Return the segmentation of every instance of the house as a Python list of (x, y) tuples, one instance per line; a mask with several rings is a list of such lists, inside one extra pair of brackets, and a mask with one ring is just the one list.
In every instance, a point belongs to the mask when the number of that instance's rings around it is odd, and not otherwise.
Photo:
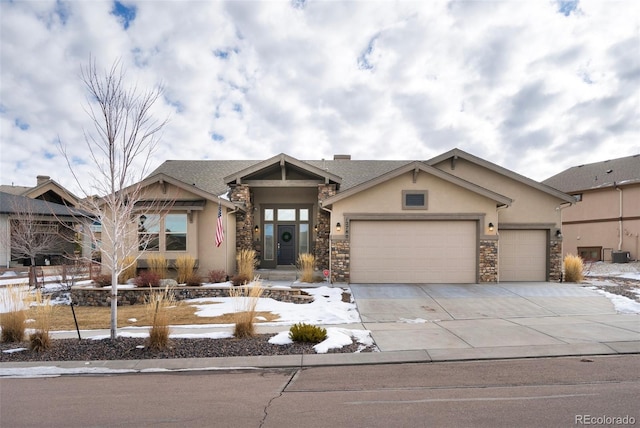
[[(0, 191), (0, 262), (2, 266), (8, 268), (21, 263), (25, 266), (31, 265), (31, 261), (25, 254), (21, 254), (12, 246), (11, 231), (28, 235), (17, 240), (24, 245), (28, 245), (30, 250), (38, 249), (35, 261), (36, 265), (55, 264), (64, 264), (64, 257), (73, 256), (76, 249), (76, 229), (84, 216), (78, 211), (65, 205), (8, 193)], [(27, 240), (29, 235), (45, 234), (55, 236), (49, 240), (39, 240), (36, 236), (31, 244)], [(17, 224), (22, 222), (22, 226)]]
[[(149, 200), (169, 199), (173, 202), (154, 220), (157, 245), (141, 254), (141, 262), (158, 253), (170, 261), (186, 253), (196, 258), (201, 272), (218, 269), (234, 274), (236, 250), (247, 248), (256, 249), (260, 268), (271, 269), (295, 265), (299, 253), (314, 253), (319, 269), (328, 271), (332, 281), (359, 283), (477, 283), (503, 281), (536, 281), (559, 280), (561, 272), (561, 209), (574, 202), (574, 197), (458, 149), (454, 149), (427, 161), (353, 160), (347, 155), (337, 155), (331, 160), (304, 161), (282, 154), (263, 160), (168, 160), (141, 182), (149, 192)], [(219, 217), (225, 239), (217, 246), (215, 238)], [(149, 221), (147, 213), (137, 221)]]
[(625, 157), (572, 167), (542, 182), (574, 196), (578, 200), (576, 204), (563, 210), (562, 225), (564, 240), (564, 254), (577, 254), (587, 261), (618, 261), (639, 260), (640, 210), (640, 155)]
[(36, 177), (37, 181), (36, 186), (31, 187), (27, 186), (5, 185), (0, 185), (0, 192), (41, 200), (57, 204), (65, 205), (71, 207), (78, 207), (80, 199), (48, 176), (40, 175)]

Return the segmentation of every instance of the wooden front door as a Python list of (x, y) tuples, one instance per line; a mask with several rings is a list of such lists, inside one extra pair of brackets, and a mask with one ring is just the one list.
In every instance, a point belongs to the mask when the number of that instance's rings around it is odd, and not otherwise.
[(277, 257), (277, 265), (294, 265), (296, 260), (295, 231), (295, 225), (278, 225)]

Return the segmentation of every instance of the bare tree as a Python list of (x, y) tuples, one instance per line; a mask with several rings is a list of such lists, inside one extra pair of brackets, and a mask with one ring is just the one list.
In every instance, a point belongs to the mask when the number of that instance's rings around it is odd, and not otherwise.
[[(63, 251), (62, 238), (65, 226), (52, 216), (53, 210), (49, 214), (42, 208), (50, 205), (43, 201), (17, 197), (11, 200), (11, 209), (12, 213), (9, 218), (10, 226), (10, 250), (12, 259), (25, 258), (30, 259), (29, 278), (29, 287), (37, 287), (36, 268), (36, 256), (45, 255)], [(68, 229), (72, 237), (74, 230)]]
[(85, 233), (91, 235), (92, 242), (101, 241), (101, 263), (103, 270), (110, 271), (112, 277), (111, 302), (111, 339), (117, 339), (117, 287), (119, 275), (140, 257), (137, 220), (141, 213), (136, 204), (142, 200), (144, 193), (140, 182), (147, 173), (151, 157), (157, 146), (160, 132), (167, 122), (155, 120), (152, 116), (152, 108), (161, 97), (164, 90), (160, 87), (141, 92), (136, 85), (128, 87), (125, 82), (125, 73), (119, 61), (115, 61), (111, 68), (102, 73), (98, 71), (95, 59), (90, 58), (89, 63), (81, 69), (81, 79), (88, 92), (88, 101), (85, 110), (92, 122), (92, 132), (84, 131), (85, 142), (95, 171), (88, 177), (75, 172), (71, 156), (61, 142), (61, 150), (76, 181), (85, 196), (80, 208), (89, 213), (100, 226), (100, 238), (95, 228), (86, 228)]

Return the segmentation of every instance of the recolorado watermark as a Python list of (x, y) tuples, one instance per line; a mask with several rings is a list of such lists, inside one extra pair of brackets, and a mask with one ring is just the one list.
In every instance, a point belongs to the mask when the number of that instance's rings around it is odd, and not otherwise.
[(585, 415), (575, 415), (575, 419), (574, 421), (575, 425), (584, 425), (595, 426), (600, 425), (611, 426), (620, 425), (618, 426), (631, 425), (635, 425), (636, 421), (635, 417), (627, 415), (623, 416), (594, 415)]

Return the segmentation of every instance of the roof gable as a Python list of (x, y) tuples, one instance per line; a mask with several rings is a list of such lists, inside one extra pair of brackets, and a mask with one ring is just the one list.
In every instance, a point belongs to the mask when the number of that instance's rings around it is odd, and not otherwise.
[(308, 181), (328, 184), (331, 183), (341, 184), (341, 178), (325, 170), (294, 158), (285, 154), (280, 154), (264, 161), (252, 165), (244, 169), (227, 176), (223, 180), (228, 185), (234, 185), (241, 184), (245, 181), (250, 181), (254, 183), (271, 183), (288, 180), (301, 182)]
[(424, 172), (483, 196), (496, 201), (498, 205), (509, 206), (513, 201), (509, 198), (445, 172), (439, 169), (418, 161), (414, 161), (382, 175), (376, 178), (360, 184), (324, 200), (322, 205), (326, 207), (351, 196), (412, 171), (415, 175), (419, 172)]
[(574, 203), (575, 199), (571, 196), (561, 191), (542, 183), (536, 181), (500, 166), (470, 154), (459, 149), (455, 148), (443, 154), (426, 161), (427, 164), (434, 166), (447, 160), (451, 160), (453, 167), (458, 157), (467, 161), (526, 185), (540, 191), (551, 195), (567, 202)]

